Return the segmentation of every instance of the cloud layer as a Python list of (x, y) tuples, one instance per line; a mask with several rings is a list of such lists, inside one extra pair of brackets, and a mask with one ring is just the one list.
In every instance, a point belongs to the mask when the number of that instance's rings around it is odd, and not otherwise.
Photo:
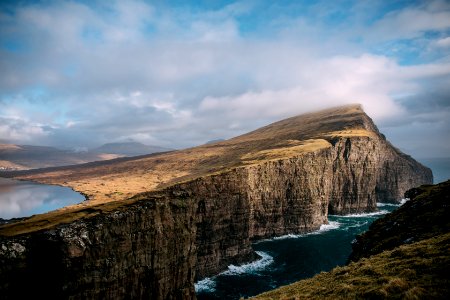
[(214, 6), (200, 4), (189, 6), (167, 2), (117, 1), (80, 2), (51, 1), (45, 2), (2, 5), (0, 16), (0, 139), (9, 142), (73, 147), (94, 146), (100, 143), (132, 139), (146, 143), (179, 148), (196, 145), (212, 139), (231, 137), (282, 118), (326, 107), (358, 102), (396, 145), (415, 156), (443, 156), (450, 152), (450, 58), (450, 7), (446, 1), (408, 1), (404, 4), (393, 4), (389, 1), (304, 1), (294, 1), (281, 5), (263, 1), (215, 2)]

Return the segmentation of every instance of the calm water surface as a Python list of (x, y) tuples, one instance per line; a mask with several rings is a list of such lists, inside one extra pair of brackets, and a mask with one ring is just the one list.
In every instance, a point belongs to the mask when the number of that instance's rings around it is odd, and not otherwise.
[(450, 157), (443, 157), (441, 158), (419, 158), (418, 161), (424, 165), (432, 169), (434, 180), (434, 184), (439, 183), (447, 180), (450, 179)]
[(196, 283), (196, 290), (198, 299), (237, 299), (254, 295), (302, 279), (311, 277), (322, 271), (328, 271), (339, 265), (344, 265), (351, 252), (351, 243), (357, 235), (367, 230), (369, 225), (376, 219), (396, 209), (399, 205), (385, 204), (379, 203), (379, 212), (365, 214), (342, 216), (329, 216), (329, 225), (323, 225), (319, 231), (313, 233), (301, 235), (290, 235), (254, 243), (253, 248), (262, 257), (259, 261), (241, 266), (229, 266), (228, 270), (212, 278), (208, 278)]
[(0, 178), (0, 218), (7, 219), (21, 217), (25, 217), (54, 210), (71, 204), (75, 204), (85, 200), (84, 196), (66, 187), (42, 184), (24, 181), (19, 181), (6, 178)]

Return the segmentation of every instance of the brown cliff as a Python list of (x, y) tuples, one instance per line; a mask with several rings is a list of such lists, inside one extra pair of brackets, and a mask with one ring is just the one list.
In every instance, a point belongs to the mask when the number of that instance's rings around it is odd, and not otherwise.
[[(0, 227), (0, 247), (2, 294), (13, 295), (18, 288), (12, 278), (26, 276), (33, 278), (38, 275), (43, 266), (35, 263), (51, 257), (58, 257), (54, 270), (57, 277), (52, 284), (61, 296), (76, 298), (128, 297), (156, 299), (194, 297), (193, 281), (219, 272), (232, 263), (237, 264), (254, 259), (256, 255), (250, 247), (253, 240), (291, 233), (302, 233), (316, 230), (327, 221), (328, 212), (335, 214), (376, 210), (376, 202), (399, 201), (406, 190), (414, 186), (432, 182), (431, 171), (392, 147), (382, 136), (359, 105), (337, 108), (287, 119), (230, 140), (174, 152), (143, 157), (132, 160), (15, 174), (21, 178), (70, 186), (90, 197), (88, 202), (56, 212), (33, 217), (24, 221)], [(52, 245), (50, 254), (45, 251), (48, 243)]]
[(368, 231), (357, 237), (349, 262), (346, 266), (338, 267), (329, 272), (323, 272), (309, 279), (302, 280), (259, 295), (253, 298), (262, 300), (277, 299), (447, 299), (450, 292), (450, 221), (447, 217), (450, 213), (450, 180), (434, 185), (426, 185), (406, 191), (405, 196), (411, 199), (395, 211), (373, 222)]

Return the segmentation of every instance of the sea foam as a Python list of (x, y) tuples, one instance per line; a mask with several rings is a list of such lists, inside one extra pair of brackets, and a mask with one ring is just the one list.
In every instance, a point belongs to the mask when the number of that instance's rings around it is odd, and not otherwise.
[(400, 205), (402, 205), (406, 203), (406, 202), (410, 200), (409, 198), (405, 198), (401, 199)]
[(273, 257), (265, 252), (259, 251), (255, 251), (261, 258), (253, 262), (246, 264), (238, 266), (233, 265), (229, 265), (227, 270), (213, 277), (209, 278), (205, 278), (201, 280), (194, 284), (195, 290), (196, 293), (207, 292), (214, 292), (216, 285), (216, 277), (224, 275), (240, 275), (248, 273), (253, 274), (264, 269), (268, 266), (274, 262)]
[(327, 224), (321, 224), (320, 229), (309, 233), (301, 234), (289, 234), (276, 237), (269, 239), (262, 240), (255, 243), (266, 241), (278, 240), (296, 238), (300, 238), (305, 237), (311, 235), (315, 235), (323, 233), (332, 230), (337, 229), (342, 225), (338, 222), (334, 221), (329, 221), (329, 223)]
[(389, 211), (385, 210), (381, 210), (379, 211), (368, 213), (361, 213), (344, 215), (340, 216), (341, 215), (335, 215), (335, 217), (350, 218), (357, 218), (370, 217), (374, 216), (383, 215), (389, 213)]
[(240, 275), (246, 273), (255, 273), (264, 269), (268, 266), (274, 262), (273, 257), (266, 253), (261, 251), (254, 251), (261, 257), (259, 260), (246, 264), (238, 266), (233, 265), (229, 265), (227, 270), (219, 274), (220, 275)]
[(397, 204), (391, 203), (377, 203), (377, 207), (391, 206), (398, 207), (404, 204), (411, 199), (407, 198), (404, 198), (402, 199), (401, 199), (400, 203), (395, 203)]
[(215, 279), (209, 278), (208, 277), (201, 280), (194, 284), (195, 290), (196, 293), (203, 292), (214, 292), (215, 290), (216, 282), (213, 280)]
[(381, 202), (377, 203), (377, 207), (383, 207), (388, 206), (397, 207), (401, 205), (401, 204), (385, 203), (379, 203)]

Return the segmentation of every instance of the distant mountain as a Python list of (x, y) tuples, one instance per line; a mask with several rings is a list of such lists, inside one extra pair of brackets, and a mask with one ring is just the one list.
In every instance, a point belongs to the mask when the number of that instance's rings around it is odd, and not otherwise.
[(156, 146), (147, 145), (137, 142), (120, 142), (118, 143), (108, 143), (101, 146), (97, 148), (91, 150), (91, 152), (100, 153), (104, 153), (121, 155), (126, 156), (134, 156), (154, 153), (171, 151), (172, 149)]
[(26, 145), (4, 144), (0, 144), (0, 170), (22, 170), (39, 168), (60, 166), (80, 164), (95, 161), (105, 160), (119, 157), (122, 155), (101, 153), (81, 152), (77, 152), (68, 150), (64, 150), (52, 147)]
[(28, 145), (0, 144), (0, 171), (22, 170), (61, 166), (82, 164), (87, 162), (100, 161), (126, 156), (135, 156), (160, 152), (170, 151), (171, 149), (155, 146), (150, 146), (135, 142), (125, 142), (123, 143), (109, 143), (89, 151), (83, 148), (72, 150), (64, 150), (53, 147)]
[(225, 141), (225, 139), (214, 139), (209, 141), (208, 141), (204, 144), (212, 144), (220, 142)]

